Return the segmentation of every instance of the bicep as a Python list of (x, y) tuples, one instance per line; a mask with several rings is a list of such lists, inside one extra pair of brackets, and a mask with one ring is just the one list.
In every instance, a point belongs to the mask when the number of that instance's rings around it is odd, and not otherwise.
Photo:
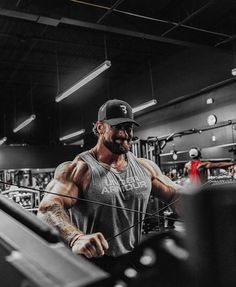
[[(170, 186), (174, 186), (172, 187), (176, 186), (177, 188), (177, 184), (174, 183), (170, 178), (163, 174), (161, 170), (158, 165), (151, 161), (149, 162), (152, 167), (153, 171), (153, 179), (159, 179), (157, 180), (161, 181), (164, 184)], [(155, 184), (155, 180), (154, 180), (154, 184)]]
[(143, 166), (148, 170), (151, 176), (152, 184), (152, 191), (153, 195), (165, 201), (170, 201), (175, 196), (177, 189), (178, 191), (181, 187), (173, 182), (172, 180), (163, 174), (158, 166), (158, 165), (151, 161), (146, 159), (145, 158), (142, 162)]
[(45, 194), (40, 204), (39, 209), (41, 211), (45, 210), (48, 206), (50, 206), (54, 204), (59, 204), (65, 208), (67, 209), (73, 206), (77, 200), (76, 199), (79, 195), (79, 190), (77, 185), (73, 182), (73, 178), (71, 175), (74, 168), (74, 167), (75, 166), (68, 162), (67, 164), (61, 165), (56, 169), (55, 174), (53, 179), (47, 186), (45, 192)]
[(79, 192), (78, 188), (74, 183), (70, 182), (67, 183), (63, 182), (63, 183), (54, 179), (45, 190), (45, 194), (40, 204), (39, 209), (40, 212), (45, 212), (47, 208), (53, 205), (59, 205), (66, 209), (68, 209), (74, 205), (76, 203)]

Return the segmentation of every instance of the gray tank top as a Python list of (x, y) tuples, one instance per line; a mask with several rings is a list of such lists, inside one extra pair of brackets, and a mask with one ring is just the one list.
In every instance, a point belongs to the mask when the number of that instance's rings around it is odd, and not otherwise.
[[(125, 169), (120, 172), (115, 171), (104, 166), (100, 163), (87, 151), (79, 155), (81, 159), (87, 163), (91, 174), (91, 180), (87, 189), (83, 193), (84, 198), (131, 209), (138, 210), (145, 213), (151, 190), (151, 180), (145, 169), (140, 165), (134, 155), (130, 152), (127, 153), (127, 159), (128, 163)], [(81, 230), (87, 234), (98, 232), (102, 232), (107, 240), (117, 234), (124, 229), (136, 223), (144, 218), (143, 214), (133, 212), (86, 202), (79, 201), (71, 210), (73, 223)], [(107, 255), (118, 256), (129, 252), (140, 243), (142, 223), (117, 236), (109, 242), (109, 248), (106, 253)]]

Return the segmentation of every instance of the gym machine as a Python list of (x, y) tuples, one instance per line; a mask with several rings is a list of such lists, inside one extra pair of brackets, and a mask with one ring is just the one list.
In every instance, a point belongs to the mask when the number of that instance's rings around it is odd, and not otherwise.
[[(182, 287), (190, 286), (197, 287), (206, 287), (210, 286), (221, 287), (236, 287), (236, 254), (235, 250), (236, 234), (235, 220), (236, 202), (236, 183), (227, 184), (210, 184), (183, 194), (182, 199), (186, 232), (182, 233), (173, 230), (160, 232), (148, 237), (130, 253), (116, 258), (112, 266), (113, 272), (109, 273), (102, 270), (81, 256), (75, 256), (61, 240), (56, 230), (41, 221), (33, 214), (28, 212), (15, 203), (4, 196), (0, 195), (0, 248), (1, 286), (13, 287), (18, 286), (45, 287), (66, 287), (70, 286), (97, 287), (135, 287), (139, 286)], [(128, 265), (131, 260), (133, 265)]]

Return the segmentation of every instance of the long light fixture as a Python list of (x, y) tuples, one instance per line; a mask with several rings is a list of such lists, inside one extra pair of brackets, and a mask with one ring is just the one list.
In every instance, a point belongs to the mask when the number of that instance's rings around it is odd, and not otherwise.
[(36, 116), (37, 115), (33, 114), (28, 118), (15, 128), (13, 130), (14, 133), (18, 132), (20, 130), (32, 122), (36, 117)]
[(59, 138), (60, 141), (62, 141), (75, 137), (84, 133), (85, 133), (85, 129), (80, 129), (82, 130), (79, 130), (70, 134), (64, 136)]
[(0, 139), (0, 145), (1, 145), (5, 142), (7, 141), (7, 137), (2, 137), (4, 138)]
[(111, 61), (107, 60), (105, 61), (91, 72), (76, 83), (71, 87), (62, 93), (57, 96), (55, 100), (57, 102), (59, 102), (66, 98), (82, 87), (95, 78), (100, 74), (109, 68), (110, 68), (111, 64)]
[(152, 99), (154, 100), (151, 100), (135, 107), (133, 108), (132, 109), (133, 113), (136, 113), (147, 108), (157, 104), (157, 100), (156, 99)]

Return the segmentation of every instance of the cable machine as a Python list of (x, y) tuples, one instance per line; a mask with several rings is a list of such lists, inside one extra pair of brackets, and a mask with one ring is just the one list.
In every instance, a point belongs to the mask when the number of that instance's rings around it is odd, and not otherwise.
[[(174, 138), (186, 136), (199, 133), (200, 134), (203, 132), (231, 125), (236, 124), (236, 120), (229, 120), (213, 125), (215, 126), (208, 126), (200, 128), (194, 128), (178, 132), (172, 133), (166, 136), (159, 137), (153, 136), (148, 137), (146, 140), (136, 138), (132, 146), (132, 151), (135, 156), (145, 158), (150, 160), (154, 162), (162, 169), (161, 160), (161, 154), (167, 143), (173, 141)], [(147, 212), (153, 213), (160, 209), (159, 217), (148, 219), (144, 224), (144, 234), (154, 230), (159, 231), (165, 230), (173, 227), (174, 221), (172, 220), (168, 220), (168, 216), (171, 215), (171, 219), (175, 217), (175, 214), (169, 209), (164, 210), (166, 204), (151, 195), (148, 203)]]

